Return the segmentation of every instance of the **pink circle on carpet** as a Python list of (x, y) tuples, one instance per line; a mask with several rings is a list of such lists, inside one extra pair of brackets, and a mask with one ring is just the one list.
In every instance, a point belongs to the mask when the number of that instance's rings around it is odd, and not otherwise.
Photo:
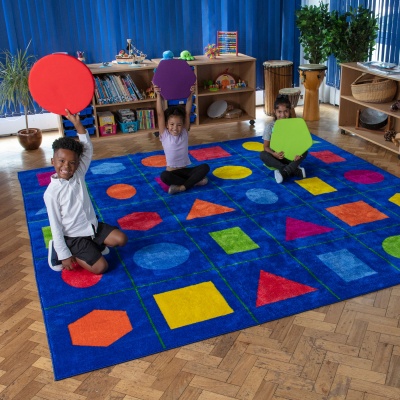
[(97, 275), (86, 270), (80, 266), (76, 266), (73, 270), (69, 270), (63, 269), (61, 275), (64, 282), (69, 285), (76, 288), (87, 288), (95, 285), (102, 279), (102, 275)]
[(344, 176), (347, 180), (357, 183), (364, 184), (371, 184), (378, 183), (384, 180), (384, 176), (380, 173), (368, 170), (353, 170), (345, 173)]

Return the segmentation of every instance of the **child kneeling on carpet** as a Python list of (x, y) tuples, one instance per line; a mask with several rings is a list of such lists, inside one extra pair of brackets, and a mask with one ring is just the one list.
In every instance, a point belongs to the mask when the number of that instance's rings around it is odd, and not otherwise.
[(174, 194), (185, 191), (195, 186), (200, 186), (208, 184), (208, 179), (206, 176), (210, 169), (209, 164), (203, 164), (193, 167), (187, 167), (190, 163), (188, 152), (188, 132), (190, 128), (190, 115), (192, 106), (194, 87), (191, 88), (191, 92), (186, 102), (185, 107), (181, 106), (170, 106), (164, 112), (163, 108), (160, 88), (154, 85), (154, 89), (157, 96), (156, 105), (160, 140), (162, 144), (166, 158), (167, 166), (166, 170), (162, 172), (160, 179), (169, 187), (168, 194)]
[(293, 161), (286, 159), (284, 152), (275, 152), (270, 146), (271, 138), (276, 120), (290, 118), (291, 104), (287, 95), (279, 94), (274, 103), (274, 121), (266, 125), (263, 135), (264, 145), (264, 150), (260, 154), (261, 159), (267, 167), (271, 167), (276, 169), (274, 172), (274, 176), (277, 183), (281, 183), (286, 179), (290, 177), (305, 178), (306, 176), (305, 169), (300, 165), (307, 155), (307, 151), (300, 155), (296, 155)]
[(44, 194), (44, 198), (50, 223), (53, 240), (49, 242), (49, 267), (55, 271), (68, 270), (73, 270), (75, 262), (83, 268), (96, 274), (103, 274), (108, 268), (108, 264), (103, 255), (109, 252), (108, 247), (122, 246), (127, 243), (127, 236), (116, 227), (98, 221), (86, 187), (85, 179), (93, 154), (93, 147), (88, 133), (83, 126), (78, 115), (71, 115), (68, 110), (66, 118), (71, 121), (78, 133), (79, 142), (71, 137), (62, 137), (54, 141), (52, 146), (54, 153), (51, 162), (57, 172), (51, 176), (51, 181)]

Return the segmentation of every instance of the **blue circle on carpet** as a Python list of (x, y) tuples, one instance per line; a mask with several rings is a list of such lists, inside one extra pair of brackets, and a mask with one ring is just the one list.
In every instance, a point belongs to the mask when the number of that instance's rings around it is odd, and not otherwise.
[(136, 252), (133, 258), (134, 262), (142, 268), (154, 270), (163, 270), (173, 268), (184, 263), (189, 258), (190, 252), (186, 247), (177, 244), (167, 243), (159, 243), (144, 247)]
[(245, 192), (248, 199), (255, 203), (260, 204), (273, 204), (277, 202), (278, 200), (278, 196), (273, 192), (269, 190), (265, 189), (251, 189)]

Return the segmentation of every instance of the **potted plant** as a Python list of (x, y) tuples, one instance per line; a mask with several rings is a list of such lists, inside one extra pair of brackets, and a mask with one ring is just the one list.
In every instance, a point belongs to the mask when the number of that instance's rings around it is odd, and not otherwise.
[(41, 130), (36, 128), (28, 128), (28, 107), (33, 104), (33, 100), (29, 90), (28, 79), (30, 71), (36, 57), (28, 54), (29, 43), (25, 50), (19, 50), (14, 54), (7, 50), (3, 52), (0, 62), (0, 109), (2, 113), (6, 108), (17, 107), (22, 105), (24, 109), (26, 128), (18, 131), (18, 139), (21, 145), (27, 150), (32, 150), (37, 149), (41, 145), (42, 137)]
[(310, 62), (310, 64), (320, 64), (325, 63), (331, 53), (331, 43), (332, 39), (331, 30), (331, 15), (328, 9), (328, 4), (324, 4), (321, 0), (318, 6), (303, 6), (298, 10), (296, 12), (296, 25), (300, 32), (299, 40), (304, 50), (304, 58)]
[(336, 58), (338, 63), (351, 62), (364, 62), (368, 60), (373, 52), (376, 41), (378, 30), (378, 19), (372, 11), (361, 6), (357, 8), (350, 7), (348, 11), (340, 15), (338, 11), (332, 11), (331, 16), (331, 32), (334, 39), (332, 42), (332, 53)]

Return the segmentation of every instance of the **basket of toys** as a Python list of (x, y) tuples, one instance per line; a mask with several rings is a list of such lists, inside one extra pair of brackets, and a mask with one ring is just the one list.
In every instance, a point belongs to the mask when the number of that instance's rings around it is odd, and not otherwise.
[(351, 89), (353, 97), (357, 100), (369, 103), (383, 103), (388, 102), (392, 100), (396, 94), (397, 88), (397, 84), (395, 81), (382, 77), (380, 77), (365, 73), (362, 73), (351, 85)]

